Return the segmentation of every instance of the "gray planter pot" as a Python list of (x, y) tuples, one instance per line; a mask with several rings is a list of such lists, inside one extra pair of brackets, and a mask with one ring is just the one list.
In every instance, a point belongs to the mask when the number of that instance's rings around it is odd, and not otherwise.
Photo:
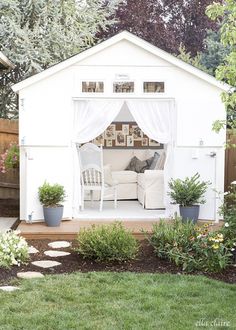
[(199, 211), (200, 207), (199, 205), (195, 205), (191, 206), (179, 206), (180, 212), (181, 218), (182, 216), (182, 221), (185, 222), (188, 220), (190, 220), (194, 223), (196, 223), (198, 219), (199, 215)]
[(55, 227), (60, 226), (61, 218), (62, 220), (64, 206), (59, 206), (57, 207), (43, 207), (44, 218), (47, 225), (47, 226), (51, 227)]

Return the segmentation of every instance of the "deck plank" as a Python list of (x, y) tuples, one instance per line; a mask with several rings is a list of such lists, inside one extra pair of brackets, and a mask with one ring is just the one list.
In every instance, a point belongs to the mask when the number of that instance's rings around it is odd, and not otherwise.
[[(107, 220), (84, 220), (72, 220), (62, 221), (60, 227), (49, 227), (43, 222), (38, 222), (30, 224), (22, 220), (17, 229), (21, 230), (21, 235), (27, 239), (51, 239), (55, 240), (60, 239), (67, 239), (71, 240), (76, 238), (81, 228), (87, 228), (94, 224), (97, 225), (106, 224), (110, 224), (115, 221)], [(145, 235), (142, 230), (148, 233), (152, 233), (152, 227), (154, 223), (159, 223), (160, 220), (134, 220), (130, 221), (122, 221), (126, 229), (130, 230), (137, 239), (144, 239)], [(218, 229), (223, 223), (219, 223), (212, 226), (212, 230)], [(208, 222), (206, 221), (199, 221), (198, 224), (201, 225)]]

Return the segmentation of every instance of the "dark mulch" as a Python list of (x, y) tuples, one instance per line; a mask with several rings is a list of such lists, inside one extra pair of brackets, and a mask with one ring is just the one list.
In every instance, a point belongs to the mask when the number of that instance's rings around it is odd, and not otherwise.
[(0, 217), (19, 217), (19, 199), (0, 199)]
[[(84, 259), (80, 256), (71, 248), (64, 248), (59, 250), (71, 252), (71, 255), (63, 257), (52, 258), (45, 256), (43, 252), (47, 250), (53, 250), (48, 246), (49, 240), (32, 240), (27, 242), (38, 249), (40, 252), (36, 254), (31, 254), (30, 261), (43, 260), (56, 260), (63, 264), (54, 268), (44, 269), (34, 266), (29, 261), (28, 265), (23, 265), (19, 267), (15, 266), (10, 269), (0, 269), (0, 285), (9, 284), (11, 280), (16, 277), (17, 272), (26, 271), (39, 271), (45, 274), (50, 274), (71, 273), (77, 271), (83, 272), (102, 271), (122, 272), (127, 271), (139, 273), (156, 273), (185, 274), (182, 270), (169, 261), (158, 258), (154, 255), (152, 247), (149, 246), (146, 241), (141, 242), (139, 254), (136, 260), (123, 263), (119, 263), (115, 262), (111, 263), (100, 263), (90, 260)], [(205, 275), (211, 278), (230, 283), (236, 283), (236, 267), (231, 266), (225, 272), (214, 274), (199, 273), (193, 273), (199, 275)], [(75, 247), (77, 243), (73, 242), (73, 247)]]

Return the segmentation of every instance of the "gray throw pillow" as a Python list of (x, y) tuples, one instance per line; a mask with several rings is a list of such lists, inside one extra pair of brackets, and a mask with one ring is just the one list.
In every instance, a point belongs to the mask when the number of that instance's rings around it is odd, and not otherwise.
[(158, 161), (160, 157), (160, 154), (157, 152), (155, 152), (154, 155), (153, 160), (149, 168), (149, 170), (154, 170), (156, 167)]
[(139, 160), (135, 155), (131, 160), (129, 164), (125, 170), (136, 171), (134, 172), (140, 173), (144, 173), (145, 170), (149, 168), (154, 158), (155, 157), (152, 157), (149, 159), (143, 161)]

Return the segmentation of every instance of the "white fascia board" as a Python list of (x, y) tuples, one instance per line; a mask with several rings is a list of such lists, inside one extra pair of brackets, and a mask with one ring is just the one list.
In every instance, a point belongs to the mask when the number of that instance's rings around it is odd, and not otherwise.
[(8, 68), (13, 68), (16, 66), (3, 54), (0, 50), (0, 63), (2, 63), (6, 68), (10, 67)]
[(168, 53), (160, 49), (146, 41), (126, 31), (120, 33), (82, 52), (47, 69), (12, 86), (13, 91), (16, 92), (26, 87), (50, 76), (78, 62), (83, 60), (88, 57), (93, 55), (117, 43), (122, 40), (126, 40), (155, 55), (180, 68), (217, 87), (222, 90), (227, 91), (232, 87), (217, 80), (210, 75), (204, 72)]

